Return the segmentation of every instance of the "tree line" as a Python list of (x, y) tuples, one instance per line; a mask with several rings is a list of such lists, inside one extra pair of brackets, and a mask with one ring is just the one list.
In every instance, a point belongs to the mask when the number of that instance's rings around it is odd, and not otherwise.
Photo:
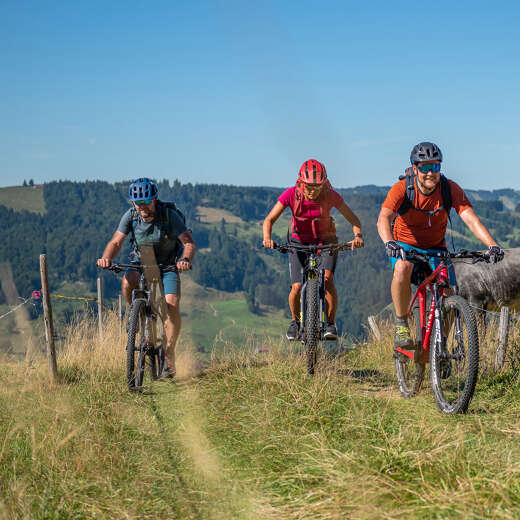
[[(193, 277), (199, 284), (228, 292), (242, 291), (251, 311), (259, 312), (264, 305), (288, 310), (287, 299), (290, 284), (286, 256), (261, 249), (261, 228), (258, 224), (274, 204), (283, 189), (185, 183), (163, 180), (158, 182), (161, 200), (174, 200), (184, 213), (199, 249), (193, 268)], [(84, 281), (90, 290), (95, 291), (95, 280), (100, 274), (96, 261), (129, 205), (127, 194), (129, 182), (112, 184), (100, 181), (78, 182), (60, 181), (46, 184), (43, 189), (46, 211), (43, 215), (0, 207), (0, 217), (4, 225), (4, 247), (0, 249), (0, 262), (6, 261), (11, 264), (16, 285), (21, 296), (27, 296), (32, 289), (39, 287), (39, 253), (46, 252), (51, 266), (50, 283), (55, 287), (65, 281)], [(389, 286), (391, 276), (390, 267), (376, 229), (376, 220), (384, 194), (377, 186), (372, 192), (366, 187), (362, 190), (338, 190), (362, 222), (366, 246), (354, 254), (342, 254), (337, 267), (336, 277), (339, 296), (338, 325), (356, 337), (361, 333), (367, 316), (378, 312), (390, 302)], [(520, 213), (507, 210), (499, 200), (474, 201), (475, 210), (500, 242), (507, 247), (520, 246)], [(226, 210), (240, 217), (247, 224), (210, 224), (201, 222), (197, 210), (200, 205)], [(480, 248), (458, 217), (452, 212), (452, 229), (456, 247)], [(103, 273), (106, 296), (115, 297), (119, 290), (119, 280), (108, 273)], [(340, 217), (336, 219), (340, 240), (351, 240), (351, 226)], [(119, 258), (126, 260), (128, 245)], [(0, 304), (6, 301), (0, 290)]]

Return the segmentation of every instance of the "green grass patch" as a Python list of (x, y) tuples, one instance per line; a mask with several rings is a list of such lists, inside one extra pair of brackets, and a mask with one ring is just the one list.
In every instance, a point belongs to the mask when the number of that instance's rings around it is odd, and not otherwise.
[(209, 302), (204, 312), (192, 313), (187, 321), (193, 341), (198, 345), (205, 345), (208, 352), (212, 348), (230, 344), (241, 345), (248, 339), (257, 339), (265, 337), (274, 337), (279, 338), (285, 330), (287, 319), (283, 317), (283, 312), (265, 312), (259, 315), (250, 312), (244, 299), (239, 298)]
[(36, 213), (43, 214), (46, 212), (43, 192), (43, 188), (25, 187), (15, 186), (17, 187), (8, 187), (0, 188), (0, 204), (16, 211), (20, 211), (24, 210)]

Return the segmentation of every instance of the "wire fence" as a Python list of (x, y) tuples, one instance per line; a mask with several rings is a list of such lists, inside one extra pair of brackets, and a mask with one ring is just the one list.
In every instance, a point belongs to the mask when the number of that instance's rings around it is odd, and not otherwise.
[[(0, 325), (2, 332), (0, 336), (0, 356), (13, 360), (20, 360), (27, 356), (29, 351), (45, 351), (45, 318), (43, 310), (44, 304), (41, 289), (31, 291), (30, 295), (24, 298), (18, 297), (20, 302), (8, 308), (0, 317)], [(98, 314), (100, 340), (103, 335), (103, 327), (104, 311), (118, 311), (121, 331), (123, 308), (121, 296), (115, 301), (103, 301), (102, 289), (98, 286), (98, 297), (77, 295), (69, 295), (53, 292), (49, 292), (49, 297), (55, 304), (59, 301), (86, 304), (83, 309), (74, 310), (74, 306), (56, 307), (58, 312), (53, 321), (52, 340), (57, 341), (65, 340), (64, 333), (60, 332), (70, 321), (77, 312), (83, 313)], [(29, 314), (22, 309), (33, 306)]]
[(22, 302), (14, 307), (4, 314), (0, 316), (0, 320), (7, 317), (8, 316), (17, 310), (25, 305), (34, 301), (32, 296), (30, 296), (22, 301)]

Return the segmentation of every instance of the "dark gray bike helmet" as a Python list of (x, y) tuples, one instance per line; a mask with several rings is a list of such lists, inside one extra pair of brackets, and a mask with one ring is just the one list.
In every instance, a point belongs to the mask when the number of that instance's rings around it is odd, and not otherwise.
[(419, 162), (432, 161), (438, 161), (442, 162), (443, 159), (441, 150), (439, 148), (436, 144), (429, 142), (422, 142), (416, 145), (415, 145), (411, 152), (410, 159), (412, 165)]

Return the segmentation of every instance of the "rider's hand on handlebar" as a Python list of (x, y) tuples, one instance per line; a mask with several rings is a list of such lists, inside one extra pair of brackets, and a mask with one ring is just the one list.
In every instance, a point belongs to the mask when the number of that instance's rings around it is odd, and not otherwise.
[(402, 256), (402, 247), (395, 241), (394, 240), (390, 240), (390, 241), (385, 242), (385, 249), (388, 257), (399, 258)]
[(182, 258), (184, 259), (179, 260), (176, 265), (178, 270), (181, 271), (187, 271), (191, 269), (191, 262), (186, 259)]
[(487, 254), (489, 258), (490, 263), (494, 264), (502, 260), (504, 256), (504, 252), (502, 248), (497, 245), (491, 245), (493, 246), (489, 246)]
[(364, 247), (364, 241), (362, 237), (357, 236), (351, 241), (352, 249), (352, 250)]
[(110, 267), (111, 265), (111, 259), (105, 258), (99, 258), (97, 261), (97, 266), (103, 269), (106, 269)]
[(270, 238), (264, 238), (263, 241), (263, 246), (264, 248), (273, 249), (274, 247), (274, 241)]

